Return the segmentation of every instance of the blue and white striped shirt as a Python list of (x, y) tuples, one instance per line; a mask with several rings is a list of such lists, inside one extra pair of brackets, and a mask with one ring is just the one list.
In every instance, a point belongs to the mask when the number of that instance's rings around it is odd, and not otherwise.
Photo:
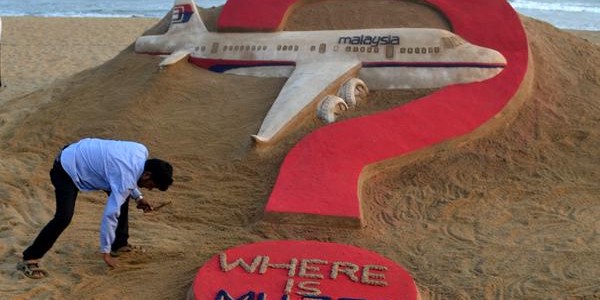
[(148, 157), (148, 152), (145, 146), (135, 142), (107, 140), (92, 138), (87, 138), (70, 145), (62, 151), (60, 158), (61, 163), (64, 169), (69, 175), (79, 190), (84, 191), (101, 190), (110, 191), (101, 223), (100, 234), (100, 253), (107, 253), (111, 252), (111, 246), (115, 239), (115, 233), (121, 206), (126, 200), (129, 195), (137, 199), (141, 194), (136, 183), (143, 174), (145, 163)]

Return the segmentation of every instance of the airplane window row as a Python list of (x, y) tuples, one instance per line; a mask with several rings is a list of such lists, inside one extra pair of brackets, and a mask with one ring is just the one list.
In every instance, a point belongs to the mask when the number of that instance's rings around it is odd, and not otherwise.
[[(418, 47), (412, 48), (402, 47), (398, 49), (401, 54), (415, 54), (440, 53), (440, 47)], [(345, 49), (346, 52), (358, 52), (375, 53), (379, 53), (379, 47), (372, 47), (374, 46), (369, 47), (361, 46), (362, 47), (354, 46), (346, 46)]]
[(356, 52), (379, 53), (379, 47), (375, 47), (371, 46), (367, 47), (363, 46), (359, 47), (357, 46), (351, 47), (353, 46), (346, 46), (345, 49), (346, 52)]
[(425, 54), (430, 53), (428, 54), (435, 53), (439, 53), (440, 51), (440, 47), (423, 47), (407, 48), (403, 47), (399, 49), (401, 54), (407, 53), (410, 54)]
[[(404, 54), (423, 54), (440, 53), (440, 47), (399, 47), (399, 53)], [(263, 45), (225, 45), (221, 48), (223, 52), (232, 51), (263, 51), (267, 50), (267, 46)], [(345, 46), (345, 52), (379, 53), (379, 47), (375, 46)], [(299, 46), (297, 45), (277, 45), (277, 51), (299, 51)], [(388, 45), (386, 48), (386, 55), (391, 55), (394, 51), (394, 47)], [(325, 53), (327, 48), (325, 44), (321, 44), (319, 47), (319, 53)], [(218, 43), (214, 43), (212, 47), (212, 53), (216, 53), (219, 46)], [(317, 51), (317, 46), (310, 46), (310, 51)], [(337, 45), (332, 49), (336, 52), (339, 50)], [(201, 50), (203, 53), (206, 49), (206, 47), (202, 45)], [(196, 47), (196, 51), (200, 50), (198, 46)]]
[(229, 51), (265, 51), (267, 48), (267, 46), (259, 46), (255, 45), (249, 46), (251, 45), (234, 45), (236, 46), (230, 45), (224, 45), (222, 49), (224, 52)]
[(299, 47), (300, 46), (294, 45), (295, 46), (289, 45), (278, 45), (277, 48), (278, 51), (298, 51)]

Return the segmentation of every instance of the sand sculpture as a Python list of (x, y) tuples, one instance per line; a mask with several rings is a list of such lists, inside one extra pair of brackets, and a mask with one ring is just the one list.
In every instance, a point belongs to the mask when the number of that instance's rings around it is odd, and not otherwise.
[(259, 143), (272, 143), (281, 137), (299, 115), (308, 111), (317, 112), (320, 118), (329, 124), (334, 121), (337, 113), (356, 106), (355, 94), (365, 99), (368, 89), (395, 89), (436, 88), (454, 84), (482, 81), (494, 77), (506, 66), (506, 59), (495, 50), (471, 44), (452, 32), (439, 29), (415, 28), (393, 28), (325, 31), (306, 31), (263, 33), (216, 33), (208, 31), (202, 21), (193, 0), (177, 0), (173, 8), (171, 24), (167, 32), (162, 35), (143, 36), (137, 39), (134, 50), (139, 53), (170, 54), (159, 65), (165, 67), (189, 56), (190, 63), (217, 72), (264, 77), (289, 77), (265, 118), (258, 132), (253, 138)]
[(248, 300), (261, 300), (276, 299), (281, 300), (304, 299), (329, 300), (358, 300), (379, 299), (412, 300), (420, 299), (419, 293), (413, 280), (405, 270), (394, 262), (376, 253), (348, 245), (311, 241), (289, 241), (268, 241), (244, 245), (228, 249), (212, 257), (200, 270), (187, 296), (188, 300), (204, 299), (225, 300), (241, 299)]
[[(528, 74), (529, 50), (527, 38), (519, 17), (509, 4), (504, 1), (469, 1), (429, 0), (428, 3), (443, 12), (457, 34), (472, 42), (500, 51), (507, 61), (507, 67), (495, 77), (485, 81), (449, 86), (425, 97), (380, 113), (335, 123), (318, 129), (305, 136), (286, 156), (265, 209), (266, 219), (275, 222), (361, 227), (365, 225), (361, 200), (363, 182), (376, 174), (386, 165), (390, 165), (401, 157), (433, 146), (450, 147), (476, 130), (480, 131), (505, 122), (501, 115), (512, 111), (521, 103), (531, 87)], [(278, 28), (288, 11), (298, 1), (288, 0), (284, 3), (271, 0), (260, 2), (261, 6), (251, 18), (239, 12), (249, 5), (256, 7), (258, 3), (230, 0), (219, 21), (224, 28), (241, 26), (245, 21), (248, 28)]]
[[(446, 0), (429, 1), (435, 6), (448, 10), (457, 34), (442, 30), (424, 29), (382, 29), (297, 32), (245, 33), (207, 33), (193, 1), (177, 0), (173, 9), (171, 25), (165, 35), (141, 36), (136, 42), (136, 51), (157, 54), (170, 54), (160, 65), (168, 65), (187, 57), (195, 64), (214, 71), (260, 76), (290, 76), (265, 118), (255, 138), (260, 143), (274, 142), (286, 132), (303, 113), (314, 111), (327, 123), (334, 121), (337, 114), (353, 107), (354, 101), (348, 97), (354, 94), (365, 99), (368, 89), (434, 87), (447, 86), (451, 89), (465, 89), (464, 93), (455, 91), (450, 95), (445, 91), (384, 113), (325, 126), (307, 136), (288, 154), (266, 208), (267, 219), (278, 222), (311, 223), (319, 224), (330, 223), (360, 226), (363, 221), (358, 192), (361, 172), (366, 165), (444, 141), (470, 132), (498, 113), (519, 88), (527, 65), (527, 42), (515, 12), (505, 3), (494, 4), (504, 13), (495, 17), (480, 11), (478, 22), (464, 21), (472, 16), (468, 7), (457, 12)], [(280, 28), (295, 0), (261, 2), (252, 4), (236, 0), (228, 2), (219, 20), (219, 27), (227, 31), (231, 29), (275, 31)], [(519, 31), (510, 37), (503, 32), (480, 31), (492, 20)], [(485, 84), (509, 78), (514, 82), (482, 88)], [(508, 74), (507, 53), (513, 55), (512, 73)], [(316, 175), (298, 174), (298, 170), (322, 170)], [(249, 17), (242, 12), (257, 6), (261, 8)], [(460, 36), (465, 34), (468, 40), (484, 46), (480, 47), (467, 42)], [(287, 34), (295, 40), (285, 40)], [(468, 85), (450, 84), (473, 82)], [(380, 60), (370, 61), (373, 55)], [(315, 157), (315, 148), (321, 154)]]
[[(258, 133), (252, 137), (259, 143), (275, 142), (300, 114), (315, 108), (318, 115), (326, 124), (334, 122), (337, 114), (355, 106), (367, 97), (369, 89), (436, 88), (454, 84), (484, 81), (497, 75), (506, 67), (507, 61), (501, 53), (492, 49), (473, 45), (454, 33), (438, 29), (408, 29), (404, 28), (301, 32), (252, 33), (210, 33), (201, 20), (194, 2), (190, 0), (177, 0), (172, 11), (171, 25), (164, 35), (143, 36), (137, 39), (135, 49), (137, 53), (169, 54), (159, 65), (165, 67), (188, 57), (190, 62), (212, 71), (263, 77), (289, 77), (265, 118)], [(410, 292), (394, 288), (387, 294), (380, 290), (363, 290), (357, 287), (348, 287), (336, 281), (340, 266), (352, 266), (350, 270), (346, 269), (347, 283), (358, 282), (371, 286), (385, 287), (389, 284), (380, 273), (372, 281), (368, 274), (371, 267), (379, 271), (388, 271), (388, 266), (365, 264), (360, 281), (356, 275), (360, 268), (356, 263), (334, 259), (330, 266), (329, 259), (317, 258), (304, 258), (297, 274), (298, 257), (272, 260), (268, 254), (251, 256), (254, 245), (246, 245), (230, 263), (223, 252), (202, 268), (188, 295), (190, 299), (265, 299), (269, 296), (288, 300), (297, 296), (313, 299), (355, 299), (350, 297), (370, 298), (370, 296), (413, 299), (419, 298), (414, 283), (408, 274), (399, 285), (412, 287)], [(272, 251), (285, 256), (295, 251), (305, 255), (328, 247), (336, 256), (345, 251), (339, 243), (325, 246), (312, 242), (272, 241), (263, 251)], [(306, 191), (297, 191), (286, 196), (294, 201), (270, 201), (266, 209), (268, 214), (277, 216), (281, 210), (294, 210), (296, 205), (307, 206), (295, 198)], [(311, 214), (319, 216), (331, 214), (334, 202), (343, 209), (333, 213), (334, 219), (348, 217), (345, 199), (329, 201), (316, 197), (322, 206)], [(316, 265), (327, 265), (332, 286), (323, 293), (320, 280), (325, 278)], [(265, 275), (269, 269), (286, 269), (288, 277), (282, 284), (281, 280), (254, 274)], [(350, 217), (362, 219), (359, 202), (350, 204), (350, 211), (358, 203), (358, 209), (350, 212)], [(303, 281), (295, 284), (295, 274)], [(316, 145), (320, 152), (327, 153), (320, 145)], [(337, 168), (328, 168), (326, 172), (336, 172)], [(277, 197), (277, 189), (270, 198)], [(393, 276), (403, 273), (397, 270)]]

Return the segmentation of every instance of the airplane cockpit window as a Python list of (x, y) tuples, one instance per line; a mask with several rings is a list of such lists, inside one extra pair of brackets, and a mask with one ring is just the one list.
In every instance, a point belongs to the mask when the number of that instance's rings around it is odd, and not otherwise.
[(451, 36), (449, 37), (442, 37), (441, 40), (442, 44), (444, 47), (445, 48), (453, 48), (457, 47), (466, 43), (461, 37), (457, 36)]

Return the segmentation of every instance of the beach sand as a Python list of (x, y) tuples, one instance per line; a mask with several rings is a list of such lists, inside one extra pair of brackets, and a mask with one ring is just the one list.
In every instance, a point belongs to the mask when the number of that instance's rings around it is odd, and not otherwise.
[(32, 92), (60, 80), (65, 79), (87, 69), (98, 66), (115, 56), (125, 49), (141, 34), (150, 27), (156, 25), (157, 19), (137, 18), (48, 18), (26, 17), (3, 17), (3, 31), (0, 51), (2, 56), (2, 81), (5, 88), (0, 95), (0, 103)]
[[(137, 36), (156, 24), (159, 19), (80, 19), (16, 17), (5, 18), (2, 45), (2, 82), (6, 85), (0, 95), (0, 299), (183, 299), (199, 267), (211, 257), (232, 246), (265, 240), (306, 239), (343, 243), (378, 252), (405, 267), (414, 278), (424, 299), (596, 299), (600, 297), (600, 36), (597, 32), (566, 32), (540, 21), (522, 17), (533, 53), (533, 87), (513, 119), (483, 135), (474, 136), (457, 145), (413, 155), (368, 179), (363, 189), (366, 225), (363, 229), (310, 227), (262, 222), (262, 213), (284, 155), (299, 138), (300, 132), (268, 152), (254, 150), (249, 135), (255, 133), (285, 80), (216, 74), (182, 62), (162, 71), (156, 67), (161, 58), (133, 53), (131, 45)], [(159, 212), (145, 215), (131, 207), (130, 241), (145, 250), (120, 258), (120, 267), (109, 271), (98, 254), (98, 229), (105, 199), (103, 192), (80, 193), (73, 222), (42, 261), (52, 276), (36, 282), (14, 270), (20, 254), (54, 214), (54, 195), (47, 173), (60, 146), (87, 136), (140, 141), (149, 147), (151, 155), (171, 161), (175, 168), (175, 183), (167, 193), (145, 192), (150, 202), (174, 201)], [(365, 8), (360, 1), (351, 0), (342, 7), (312, 5), (293, 14), (286, 29), (347, 28), (368, 21), (373, 26), (415, 25), (442, 28), (448, 25), (427, 7), (405, 7), (390, 13), (388, 0), (366, 9), (383, 13), (380, 19), (360, 18)], [(373, 92), (364, 112), (372, 112), (409, 101), (431, 91)], [(301, 130), (309, 131), (316, 121)], [(330, 17), (344, 13), (346, 18)], [(354, 18), (362, 21), (347, 25)]]
[(596, 31), (576, 30), (569, 30), (567, 31), (571, 33), (592, 43), (600, 45), (600, 32)]

